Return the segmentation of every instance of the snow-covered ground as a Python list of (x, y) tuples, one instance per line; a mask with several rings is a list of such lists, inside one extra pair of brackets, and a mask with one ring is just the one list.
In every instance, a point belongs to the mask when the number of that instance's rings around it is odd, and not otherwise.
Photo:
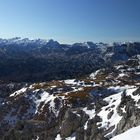
[(132, 128), (125, 132), (112, 138), (111, 140), (140, 140), (140, 126)]
[[(66, 138), (66, 140), (76, 140), (75, 134), (74, 132), (71, 136), (71, 137)], [(58, 134), (55, 139), (56, 140), (62, 140), (61, 136), (59, 135), (61, 134)]]

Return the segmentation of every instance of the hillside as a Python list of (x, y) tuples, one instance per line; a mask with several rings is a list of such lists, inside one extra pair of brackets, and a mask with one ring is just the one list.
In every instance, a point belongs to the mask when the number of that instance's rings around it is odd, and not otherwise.
[(128, 61), (127, 60), (131, 57), (135, 55), (140, 54), (140, 43), (135, 42), (133, 43), (115, 43), (111, 45), (103, 43), (95, 43), (91, 42), (79, 43), (75, 43), (71, 45), (64, 44), (60, 44), (59, 42), (52, 40), (40, 40), (42, 39), (31, 40), (27, 38), (23, 39), (19, 38), (15, 38), (11, 39), (0, 39), (0, 77), (1, 81), (6, 82), (43, 82), (53, 80), (61, 80), (75, 78), (82, 77), (91, 73), (101, 68), (108, 67), (115, 63)]
[(48, 140), (107, 140), (113, 138), (115, 136), (120, 134), (132, 128), (140, 125), (140, 66), (140, 55), (136, 55), (123, 62), (119, 62), (111, 66), (100, 69), (86, 76), (74, 79), (60, 80), (54, 80), (46, 82), (26, 83), (19, 83), (1, 84), (0, 101), (0, 111), (1, 109), (0, 118), (0, 138), (3, 140), (18, 140), (20, 139), (25, 140), (29, 139)]

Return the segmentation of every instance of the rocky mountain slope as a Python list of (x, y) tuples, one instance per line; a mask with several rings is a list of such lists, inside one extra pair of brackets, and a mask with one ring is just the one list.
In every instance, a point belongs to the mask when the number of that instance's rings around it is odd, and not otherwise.
[(103, 43), (95, 43), (91, 42), (79, 43), (75, 43), (71, 45), (64, 44), (60, 44), (59, 42), (52, 40), (40, 40), (42, 39), (31, 40), (27, 38), (23, 39), (19, 38), (15, 38), (11, 39), (0, 39), (0, 79), (5, 82), (40, 82), (54, 80), (61, 80), (80, 77), (91, 73), (99, 69), (115, 63), (127, 61), (131, 57), (135, 55), (140, 54), (140, 43), (135, 42), (133, 43), (115, 43), (111, 45)]
[[(75, 79), (61, 80), (54, 80), (46, 82), (26, 83), (19, 83), (21, 84), (13, 83), (7, 84), (1, 83), (0, 94), (0, 139), (5, 140), (108, 140), (126, 131), (132, 128), (140, 125), (140, 58), (139, 54), (134, 56), (129, 56), (128, 60), (117, 62), (117, 64), (111, 65), (98, 70), (86, 76), (80, 77)], [(108, 61), (111, 60), (115, 62), (114, 56), (116, 58), (117, 53), (113, 54), (111, 49), (107, 50), (108, 54), (103, 54)], [(122, 55), (123, 53), (121, 49)], [(111, 53), (109, 56), (109, 52)]]

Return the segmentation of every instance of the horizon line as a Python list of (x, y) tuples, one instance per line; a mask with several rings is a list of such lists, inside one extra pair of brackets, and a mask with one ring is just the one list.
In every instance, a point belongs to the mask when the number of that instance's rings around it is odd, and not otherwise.
[(83, 41), (81, 40), (80, 42), (79, 40), (75, 41), (69, 41), (71, 42), (67, 41), (62, 41), (52, 38), (48, 38), (48, 39), (40, 37), (26, 37), (14, 36), (12, 37), (0, 37), (0, 39), (4, 40), (4, 39), (8, 40), (12, 39), (16, 39), (16, 38), (20, 40), (26, 39), (33, 40), (40, 40), (38, 39), (46, 41), (52, 40), (56, 41), (61, 44), (70, 44), (81, 43), (92, 42), (96, 44), (97, 43), (111, 44), (114, 43), (129, 43), (140, 42), (140, 40), (139, 40), (131, 39), (133, 40), (125, 39), (119, 40), (115, 39), (111, 41), (105, 41), (105, 38), (103, 42), (102, 38), (101, 41), (86, 40), (85, 42), (85, 40)]

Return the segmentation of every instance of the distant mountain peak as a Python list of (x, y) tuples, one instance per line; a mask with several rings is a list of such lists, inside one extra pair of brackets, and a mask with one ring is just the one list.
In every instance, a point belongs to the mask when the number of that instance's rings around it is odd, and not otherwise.
[(52, 39), (46, 40), (48, 39), (39, 39), (41, 38), (35, 39), (24, 38), (18, 37), (13, 37), (15, 38), (5, 39), (0, 38), (0, 44), (5, 45), (11, 45), (15, 44), (19, 45), (23, 44), (22, 45), (34, 44), (39, 45), (45, 45), (53, 47), (55, 46), (55, 47), (59, 45), (60, 44), (56, 41), (55, 41)]
[(51, 47), (55, 48), (60, 46), (59, 42), (55, 41), (52, 39), (51, 39), (47, 41), (46, 45), (47, 47)]

